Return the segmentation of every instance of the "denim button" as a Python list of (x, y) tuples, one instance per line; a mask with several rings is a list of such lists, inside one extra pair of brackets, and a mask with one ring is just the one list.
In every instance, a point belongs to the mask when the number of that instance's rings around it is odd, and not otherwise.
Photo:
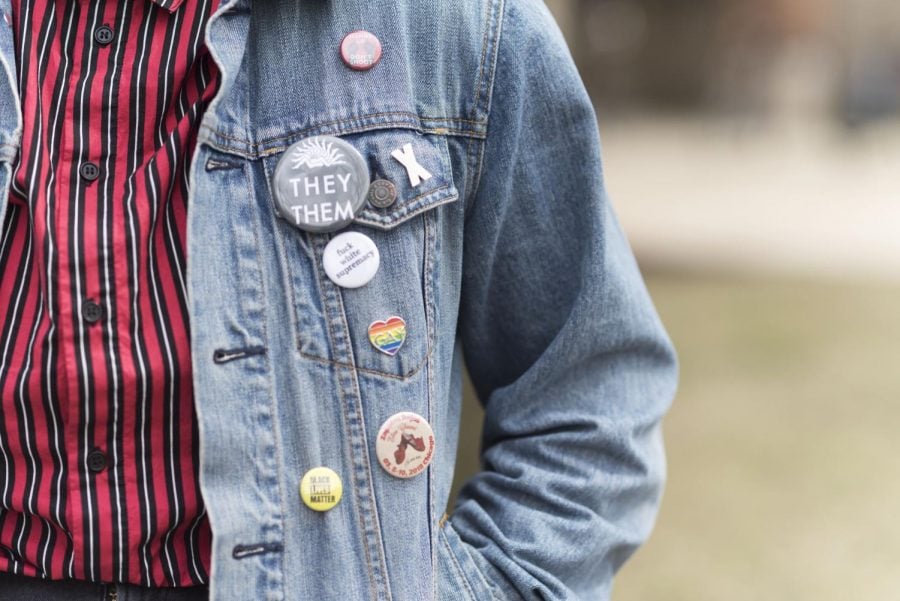
[(376, 274), (380, 265), (380, 254), (377, 247), (370, 238), (360, 232), (345, 232), (332, 239), (326, 246), (323, 253), (323, 267), (326, 274), (333, 283), (345, 288), (358, 288), (367, 284)]
[(306, 506), (313, 510), (322, 512), (330, 510), (337, 505), (342, 496), (342, 482), (337, 473), (326, 467), (317, 467), (309, 470), (301, 479), (300, 488), (301, 498)]
[(382, 47), (378, 38), (368, 31), (358, 30), (347, 34), (341, 42), (340, 51), (342, 59), (346, 65), (352, 69), (362, 71), (369, 70), (379, 62), (382, 54)]
[(421, 416), (412, 412), (400, 412), (388, 418), (380, 428), (376, 441), (376, 454), (380, 464), (390, 475), (400, 478), (409, 478), (424, 472), (434, 456), (435, 440), (433, 430), (428, 422)]
[(90, 471), (97, 473), (104, 471), (108, 466), (106, 454), (98, 449), (94, 449), (87, 455), (87, 464)]
[(378, 208), (387, 208), (395, 203), (397, 196), (397, 190), (393, 183), (387, 180), (379, 179), (370, 184), (367, 197), (370, 204)]
[(103, 310), (102, 306), (92, 300), (86, 300), (82, 305), (82, 317), (89, 323), (96, 323), (103, 317)]
[(316, 136), (299, 141), (289, 147), (279, 161), (274, 174), (273, 188), (278, 214), (299, 229), (317, 233), (335, 231), (348, 225), (364, 205), (369, 185), (369, 174), (367, 162), (353, 146), (339, 138), (328, 136)]
[(85, 180), (89, 182), (92, 182), (99, 178), (100, 172), (99, 166), (93, 162), (88, 161), (81, 164), (79, 171), (80, 176)]
[(94, 38), (96, 42), (102, 46), (107, 46), (113, 41), (114, 35), (112, 28), (107, 25), (102, 25), (95, 30), (94, 34)]

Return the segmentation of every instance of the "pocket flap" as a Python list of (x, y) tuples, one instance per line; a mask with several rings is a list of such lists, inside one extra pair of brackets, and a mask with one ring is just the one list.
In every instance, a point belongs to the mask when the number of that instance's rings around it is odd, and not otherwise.
[(379, 208), (368, 202), (354, 219), (356, 223), (384, 230), (388, 230), (425, 211), (458, 199), (458, 192), (453, 181), (447, 141), (444, 136), (418, 133), (410, 130), (388, 129), (341, 136), (356, 148), (368, 161), (371, 182), (381, 179), (391, 182), (396, 190), (396, 200), (387, 208)]

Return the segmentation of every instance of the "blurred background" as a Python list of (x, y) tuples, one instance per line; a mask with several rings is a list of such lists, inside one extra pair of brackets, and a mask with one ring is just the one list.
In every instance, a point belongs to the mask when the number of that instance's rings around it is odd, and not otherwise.
[[(598, 111), (608, 188), (663, 319), (679, 351), (682, 364), (681, 387), (665, 424), (670, 478), (655, 532), (617, 578), (613, 601), (894, 601), (900, 599), (900, 443), (900, 185), (900, 1), (880, 0), (548, 0), (566, 36)], [(467, 395), (456, 486), (477, 470), (481, 415), (476, 399)]]

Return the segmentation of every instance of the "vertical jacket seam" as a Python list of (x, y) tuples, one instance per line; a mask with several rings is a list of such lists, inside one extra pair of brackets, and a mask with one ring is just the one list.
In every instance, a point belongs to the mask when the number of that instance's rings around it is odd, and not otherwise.
[[(436, 340), (436, 329), (434, 303), (433, 272), (436, 241), (435, 222), (437, 218), (432, 211), (425, 216), (424, 224), (425, 240), (423, 275), (423, 296), (424, 300), (427, 334), (429, 340)], [(428, 417), (430, 423), (435, 424), (434, 415), (434, 368), (430, 351), (426, 358), (426, 370)], [(435, 537), (434, 520), (434, 499), (435, 495), (434, 470), (433, 462), (428, 468), (428, 522), (429, 540), (434, 541)], [(432, 579), (432, 589), (436, 592), (436, 578), (437, 552), (433, 541), (431, 545)]]
[(442, 543), (446, 548), (453, 568), (457, 575), (457, 579), (462, 582), (463, 585), (468, 593), (469, 598), (475, 600), (476, 598), (467, 577), (462, 569), (462, 567), (447, 539), (445, 533), (442, 538)]
[[(285, 546), (284, 516), (288, 515), (285, 503), (288, 498), (281, 475), (285, 473), (280, 450), (284, 448), (280, 438), (280, 427), (273, 423), (272, 434), (275, 447), (274, 452), (276, 467), (275, 481), (278, 489), (280, 514), (278, 518), (279, 522), (278, 526), (281, 551)], [(263, 359), (267, 366), (267, 386), (272, 414), (273, 422), (277, 421), (279, 407), (276, 392), (275, 376), (270, 354), (265, 351)], [(253, 195), (254, 203), (258, 202), (258, 194), (253, 182), (250, 163), (246, 163), (241, 171), (244, 180), (249, 192)], [(262, 307), (268, 306), (265, 300), (268, 296), (266, 291), (265, 278), (262, 272), (262, 268), (257, 268), (257, 282), (262, 298)], [(268, 349), (270, 345), (268, 334), (268, 323), (265, 309), (260, 322), (262, 340), (264, 348)], [(279, 577), (282, 598), (284, 598), (284, 556), (283, 552), (279, 552), (277, 558), (280, 568), (277, 572)], [(260, 246), (259, 223), (258, 218), (253, 221), (252, 227), (254, 244), (258, 256)]]
[[(392, 597), (383, 544), (383, 537), (379, 519), (377, 499), (373, 486), (373, 477), (369, 453), (368, 440), (366, 434), (365, 419), (357, 373), (354, 368), (348, 368), (349, 378), (353, 394), (352, 398), (359, 416), (360, 426), (362, 455), (362, 460), (367, 473), (367, 487), (366, 491), (370, 501), (372, 514), (371, 518), (374, 529), (375, 543), (379, 553), (380, 567), (383, 571), (384, 590), (389, 601)], [(336, 296), (339, 315), (343, 329), (346, 334), (347, 349), (350, 354), (350, 364), (354, 365), (352, 344), (349, 324), (346, 317), (342, 291), (338, 288)]]
[[(497, 64), (505, 14), (505, 0), (493, 0), (487, 4), (490, 10), (487, 24), (480, 71), (474, 110), (478, 113), (484, 113), (485, 129), (485, 136), (481, 139), (477, 149), (477, 158), (474, 162), (471, 183), (466, 195), (464, 209), (466, 216), (473, 204), (480, 186), (483, 164), (484, 148), (491, 134), (490, 121), (492, 107)], [(490, 64), (487, 74), (485, 74), (484, 67), (489, 58)], [(482, 94), (485, 100), (485, 106), (481, 108)], [(469, 161), (473, 162), (470, 156)], [(488, 35), (493, 32), (492, 36)]]
[[(366, 489), (365, 493), (359, 490), (353, 496), (356, 501), (362, 535), (365, 539), (364, 549), (369, 579), (370, 593), (373, 599), (382, 598), (378, 594), (378, 582), (382, 581), (387, 601), (392, 599), (383, 547), (383, 541), (374, 492), (372, 488), (372, 474), (365, 432), (365, 422), (362, 405), (359, 401), (360, 395), (356, 372), (353, 367), (352, 348), (349, 337), (350, 331), (346, 319), (342, 293), (335, 284), (325, 285), (332, 289), (328, 293), (333, 299), (323, 299), (325, 307), (327, 328), (330, 342), (336, 358), (338, 354), (333, 322), (334, 316), (327, 315), (329, 308), (336, 312), (347, 338), (347, 350), (350, 354), (349, 361), (350, 366), (336, 368), (339, 393), (341, 397), (341, 420), (346, 436), (344, 436), (345, 445), (352, 445), (353, 433), (347, 422), (347, 403), (355, 404), (353, 411), (358, 413), (359, 427), (362, 438), (359, 455), (352, 448), (346, 449), (349, 457), (355, 458), (360, 455), (359, 460), (363, 463), (367, 476)], [(311, 237), (313, 242), (314, 263), (317, 281), (321, 284), (323, 280), (319, 272), (321, 263), (320, 258), (327, 237), (323, 236)], [(370, 552), (370, 535), (375, 537), (374, 543), (380, 553), (378, 570), (384, 574), (381, 578), (373, 571), (375, 561)], [(351, 384), (353, 395), (348, 395), (343, 380), (342, 372), (346, 372)], [(370, 518), (374, 531), (370, 533), (365, 514), (369, 511), (373, 514)], [(360, 498), (364, 493), (372, 509), (366, 509)], [(353, 477), (354, 485), (357, 480), (355, 467)]]
[(482, 93), (485, 86), (484, 77), (484, 68), (486, 61), (490, 43), (491, 23), (491, 14), (495, 0), (488, 0), (486, 3), (486, 23), (485, 30), (482, 41), (482, 49), (478, 74), (476, 81), (475, 95), (472, 112), (470, 118), (473, 122), (478, 119), (480, 110), (480, 105)]
[[(352, 448), (346, 448), (351, 445), (352, 436), (347, 422), (346, 407), (346, 396), (343, 386), (340, 381), (342, 367), (336, 367), (337, 382), (339, 393), (341, 397), (341, 422), (345, 434), (344, 439), (345, 451), (351, 459), (356, 456)], [(312, 246), (314, 269), (317, 282), (321, 289), (322, 282), (319, 272), (319, 247), (323, 246), (324, 240), (320, 237), (310, 235), (310, 241)], [(369, 549), (368, 541), (362, 546), (366, 559), (366, 564), (369, 577), (368, 579), (369, 591), (372, 599), (377, 599), (377, 587), (374, 582), (375, 578), (371, 571), (372, 558)], [(367, 533), (366, 522), (361, 504), (359, 500), (359, 492), (352, 495), (355, 502), (361, 534), (364, 538), (368, 537)], [(323, 308), (326, 312), (327, 331), (332, 352), (336, 352), (336, 348), (332, 321), (327, 314), (327, 307), (328, 299), (323, 298)], [(355, 475), (351, 474), (352, 481), (355, 482)]]

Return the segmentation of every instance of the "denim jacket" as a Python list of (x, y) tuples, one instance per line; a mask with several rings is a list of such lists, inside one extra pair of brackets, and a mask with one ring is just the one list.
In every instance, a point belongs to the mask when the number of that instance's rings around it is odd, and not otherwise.
[[(195, 398), (200, 428), (201, 486), (214, 533), (211, 601), (607, 599), (615, 571), (649, 533), (658, 507), (665, 469), (659, 424), (677, 383), (674, 354), (605, 194), (595, 114), (557, 27), (539, 0), (449, 0), (441, 2), (374, 0), (251, 0), (225, 0), (207, 27), (207, 44), (222, 73), (222, 85), (203, 119), (190, 174), (187, 276)], [(388, 208), (364, 207), (346, 229), (366, 233), (380, 250), (381, 267), (369, 285), (354, 289), (337, 287), (322, 271), (323, 248), (335, 234), (301, 232), (275, 213), (271, 178), (287, 147), (312, 135), (340, 136), (362, 153), (371, 173), (396, 184), (398, 200)], [(396, 479), (380, 467), (374, 448), (379, 425), (401, 410), (425, 416), (435, 433), (434, 458), (423, 474)], [(466, 484), (455, 507), (447, 510), (459, 429), (462, 366), (466, 364), (485, 411), (480, 472)], [(2, 217), (20, 133), (12, 32), (0, 17), (0, 209)], [(300, 476), (317, 465), (339, 473), (345, 494), (328, 512), (311, 511), (300, 501)], [(375, 33), (384, 48), (380, 63), (366, 72), (346, 68), (337, 49), (344, 35), (360, 28)], [(391, 356), (372, 349), (367, 324), (393, 315), (405, 318), (408, 335), (401, 352)], [(432, 177), (415, 188), (392, 151), (408, 144)], [(0, 0), (0, 10), (9, 15), (9, 0)]]

